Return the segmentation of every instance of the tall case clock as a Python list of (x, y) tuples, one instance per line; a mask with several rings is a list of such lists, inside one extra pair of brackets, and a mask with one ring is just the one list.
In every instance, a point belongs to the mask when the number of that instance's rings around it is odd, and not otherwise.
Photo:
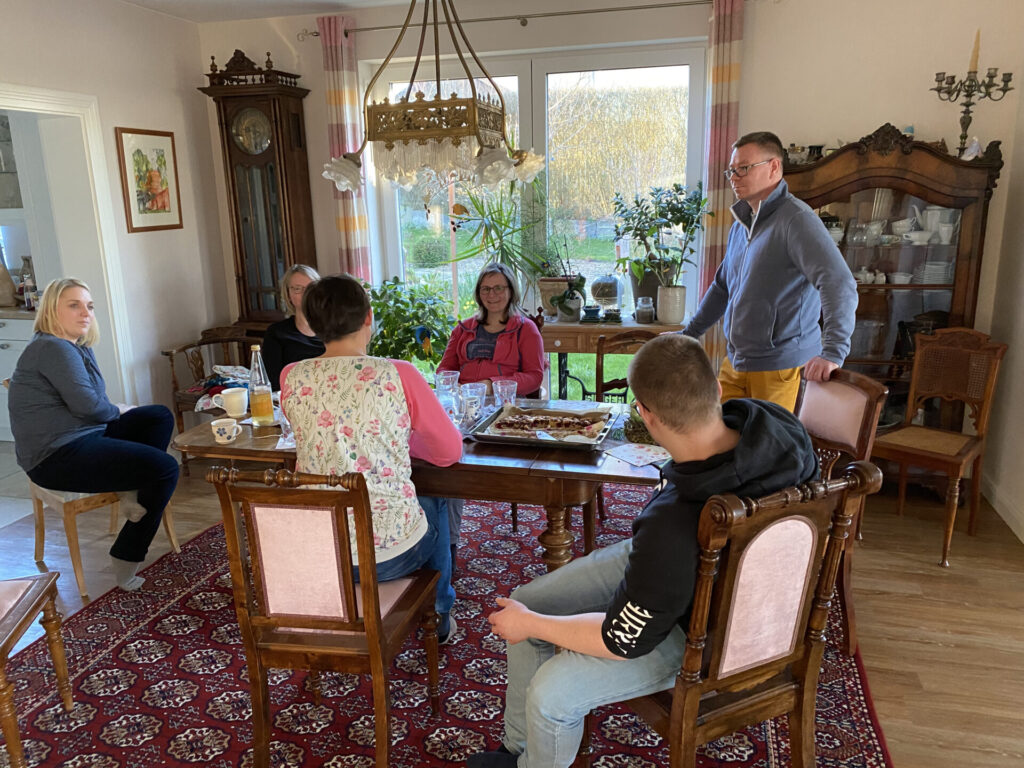
[(277, 284), (285, 270), (297, 262), (316, 267), (311, 199), (302, 100), (310, 91), (297, 86), (298, 75), (275, 70), (269, 54), (262, 69), (237, 49), (231, 59), (221, 71), (211, 56), (209, 85), (198, 89), (216, 101), (229, 202), (236, 282), (240, 308), (240, 323), (260, 326), (284, 316)]

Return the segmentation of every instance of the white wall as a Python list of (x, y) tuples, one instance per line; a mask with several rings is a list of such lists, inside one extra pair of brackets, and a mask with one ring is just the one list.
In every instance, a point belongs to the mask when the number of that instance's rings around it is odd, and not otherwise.
[(1024, 294), (1024, 218), (1018, 213), (1024, 197), (1024, 99), (1018, 99), (1014, 152), (1005, 157), (1008, 171), (1006, 183), (1001, 181), (1000, 188), (1009, 200), (1016, 215), (1007, 217), (1003, 238), (991, 333), (995, 339), (1008, 344), (1009, 348), (1001, 369), (991, 421), (984, 477), (983, 491), (1018, 536), (1024, 541), (1024, 476), (1021, 470), (1021, 444), (1024, 433), (1024, 312), (1021, 307)]
[[(0, 46), (0, 80), (17, 85), (87, 94), (97, 97), (103, 130), (106, 170), (111, 180), (110, 199), (100, 203), (111, 206), (116, 223), (118, 248), (131, 320), (132, 373), (140, 401), (170, 402), (168, 366), (159, 351), (197, 337), (199, 329), (230, 321), (223, 264), (226, 256), (219, 241), (215, 189), (207, 181), (214, 157), (206, 124), (205, 97), (196, 91), (205, 67), (196, 25), (112, 0), (5, 0)], [(114, 137), (114, 126), (173, 131), (175, 135), (184, 227), (176, 230), (129, 234), (125, 225)], [(70, 271), (75, 262), (74, 244), (60, 258)]]

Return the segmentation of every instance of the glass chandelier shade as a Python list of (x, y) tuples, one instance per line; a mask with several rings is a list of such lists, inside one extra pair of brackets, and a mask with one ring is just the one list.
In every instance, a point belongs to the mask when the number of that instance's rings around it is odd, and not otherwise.
[[(395, 44), (371, 80), (363, 99), (364, 139), (357, 151), (334, 158), (324, 166), (323, 175), (343, 191), (357, 188), (361, 182), (362, 153), (372, 143), (376, 168), (384, 178), (404, 188), (412, 188), (425, 170), (435, 177), (456, 177), (489, 186), (517, 178), (529, 184), (544, 167), (543, 156), (512, 147), (507, 135), (505, 102), (501, 92), (468, 41), (452, 0), (425, 0), (415, 63), (405, 94), (395, 101), (370, 102), (370, 95), (374, 86), (390, 62), (409, 28), (418, 0), (411, 0), (407, 16)], [(439, 39), (442, 26), (446, 29), (471, 91), (470, 96), (442, 96)], [(429, 29), (433, 31), (435, 96), (428, 99), (422, 91), (412, 93)], [(470, 56), (494, 92), (493, 96), (480, 93), (465, 55)], [(443, 25), (436, 14), (439, 3), (444, 13)]]

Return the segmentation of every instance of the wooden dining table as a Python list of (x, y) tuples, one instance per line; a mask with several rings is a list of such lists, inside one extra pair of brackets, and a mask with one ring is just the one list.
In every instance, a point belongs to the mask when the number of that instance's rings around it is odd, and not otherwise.
[[(604, 451), (623, 443), (614, 428), (598, 450), (582, 450), (546, 446), (498, 444), (465, 439), (461, 461), (443, 468), (416, 459), (412, 463), (412, 479), (419, 494), (446, 497), (540, 505), (546, 512), (546, 528), (537, 538), (543, 549), (542, 558), (551, 571), (571, 561), (574, 536), (570, 526), (570, 507), (583, 505), (584, 551), (590, 552), (595, 545), (596, 492), (604, 482), (652, 487), (660, 483), (660, 471), (653, 465), (635, 466)], [(232, 443), (222, 444), (215, 441), (209, 424), (201, 424), (175, 436), (171, 446), (194, 457), (230, 461), (253, 461), (275, 463), (294, 469), (296, 457), (294, 448), (278, 448), (281, 428), (243, 425), (240, 435)], [(516, 404), (572, 410), (590, 410), (596, 406), (592, 402), (519, 400)], [(616, 426), (620, 426), (626, 414), (616, 405)]]

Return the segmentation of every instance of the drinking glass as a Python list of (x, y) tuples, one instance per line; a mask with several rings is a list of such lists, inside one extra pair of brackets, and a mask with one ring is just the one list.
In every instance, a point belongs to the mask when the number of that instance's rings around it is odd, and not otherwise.
[(435, 374), (435, 388), (438, 392), (445, 391), (453, 391), (457, 390), (459, 377), (459, 371), (437, 371)]
[(464, 408), (466, 418), (472, 420), (477, 418), (481, 413), (486, 395), (486, 384), (482, 382), (474, 382), (461, 385), (461, 392)]
[(493, 380), (492, 385), (497, 407), (502, 407), (506, 404), (514, 404), (517, 387), (517, 381), (510, 379)]
[(457, 390), (439, 390), (437, 394), (438, 399), (451, 421), (457, 426), (461, 424), (464, 414), (464, 403), (462, 398)]

